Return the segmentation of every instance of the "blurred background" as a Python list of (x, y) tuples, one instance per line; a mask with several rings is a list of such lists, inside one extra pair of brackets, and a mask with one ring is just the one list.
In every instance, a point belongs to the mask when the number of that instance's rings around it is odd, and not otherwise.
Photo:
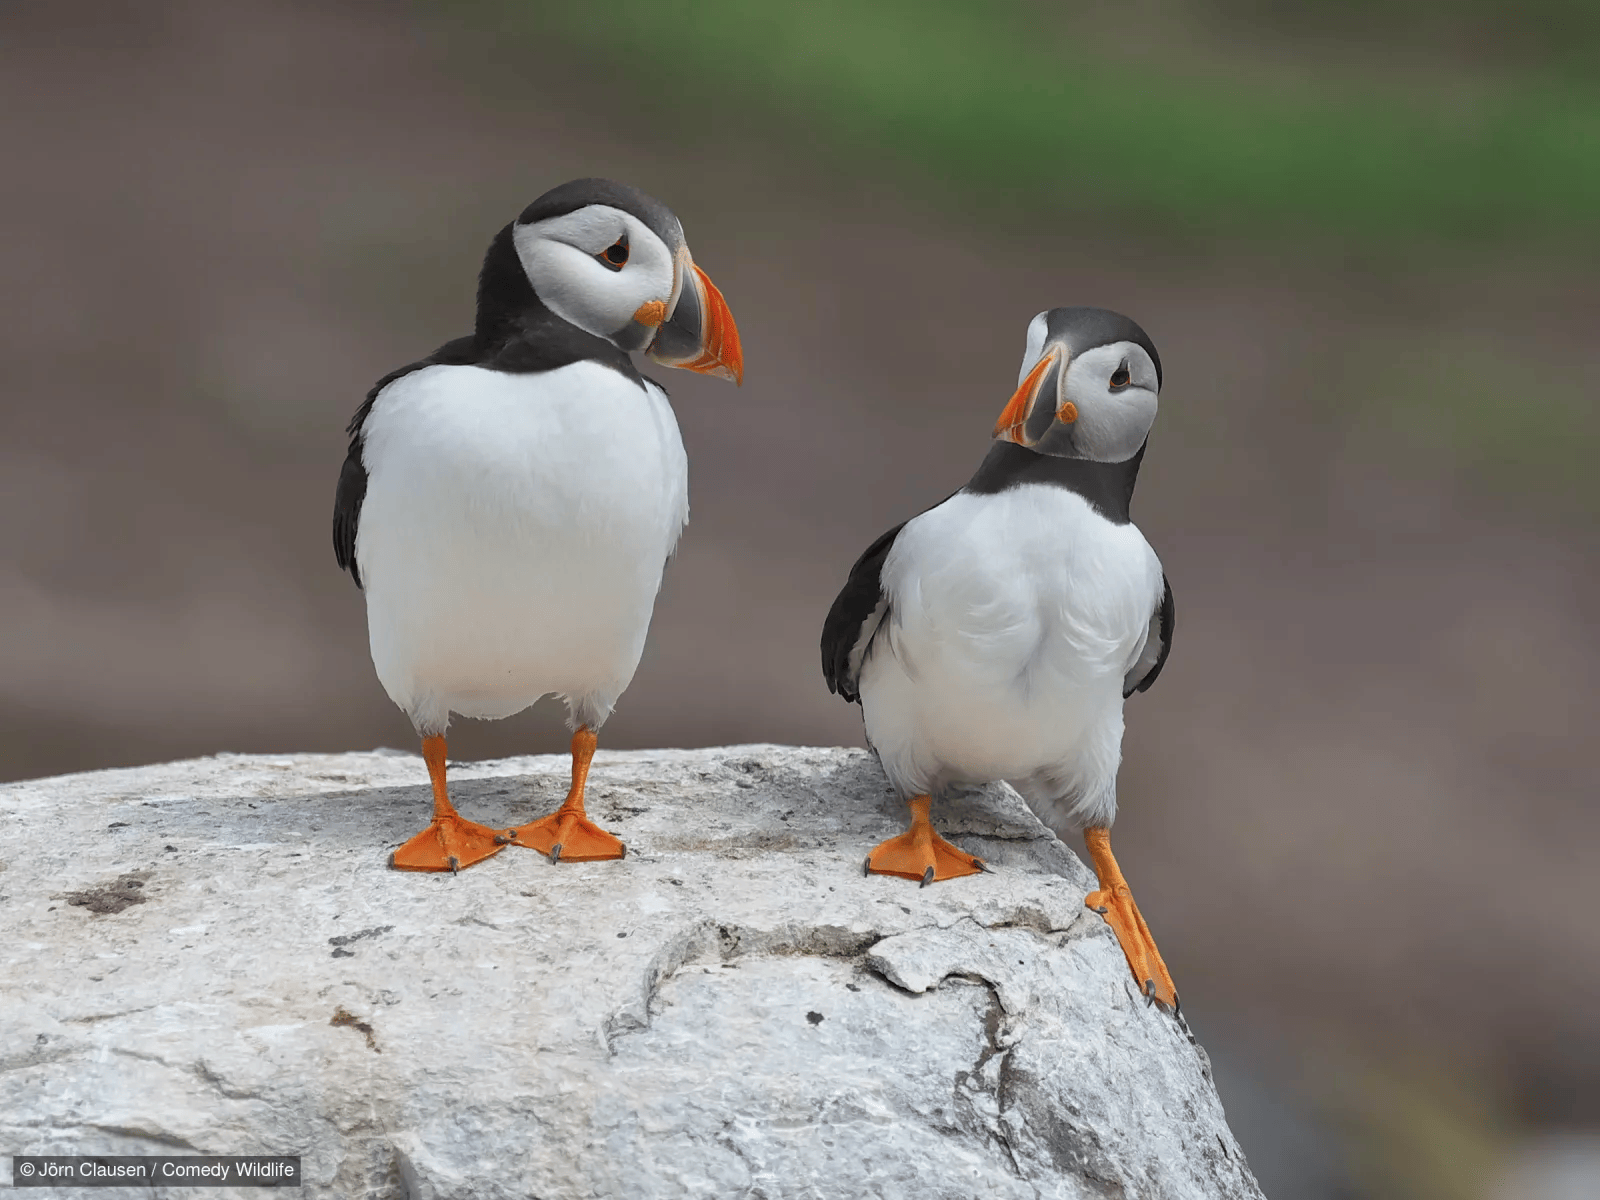
[[(669, 384), (691, 457), (693, 521), (665, 582), (644, 664), (604, 735), (610, 748), (756, 741), (861, 744), (858, 713), (825, 692), (815, 650), (821, 619), (855, 555), (875, 536), (966, 480), (1013, 385), (1028, 318), (1055, 304), (1100, 304), (1135, 315), (1162, 348), (1167, 384), (1133, 514), (1166, 563), (1180, 610), (1176, 648), (1159, 686), (1131, 702), (1117, 844), (1265, 1189), (1278, 1200), (1593, 1200), (1600, 1191), (1600, 778), (1593, 747), (1599, 699), (1600, 8), (1584, 0), (1157, 0), (1099, 4), (1009, 0), (339, 2), (335, 0), (9, 0), (0, 10), (0, 397), (0, 777), (15, 778), (215, 752), (411, 747), (411, 728), (373, 678), (360, 593), (334, 567), (328, 525), (347, 419), (375, 378), (470, 329), (475, 273), (490, 235), (544, 189), (578, 174), (617, 176), (670, 203), (739, 321), (749, 370), (743, 390), (673, 372)], [(545, 704), (514, 720), (453, 728), (452, 754), (471, 759), (563, 747), (559, 710)]]

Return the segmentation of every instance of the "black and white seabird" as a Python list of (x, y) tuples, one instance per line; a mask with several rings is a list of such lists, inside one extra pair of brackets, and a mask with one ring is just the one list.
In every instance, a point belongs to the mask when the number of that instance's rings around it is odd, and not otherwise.
[(1129, 516), (1130, 500), (1156, 410), (1162, 370), (1154, 343), (1133, 320), (1100, 308), (1060, 308), (1041, 313), (1030, 322), (1018, 388), (998, 418), (991, 450), (965, 488), (877, 539), (857, 561), (825, 621), (821, 645), (823, 670), (830, 690), (861, 704), (868, 741), (912, 811), (909, 830), (872, 850), (866, 869), (930, 882), (978, 872), (983, 862), (939, 837), (929, 823), (930, 798), (963, 787), (1007, 779), (1057, 834), (1081, 826), (1101, 886), (1086, 899), (1112, 925), (1140, 987), (1153, 999), (1176, 1009), (1177, 992), (1109, 847), (1127, 696), (1150, 688), (1168, 658), (1174, 627), (1173, 597), (1159, 560)]
[[(601, 179), (580, 179), (546, 192), (494, 237), (480, 270), (475, 331), (382, 378), (349, 423), (350, 447), (338, 483), (333, 523), (336, 559), (366, 593), (371, 654), (381, 683), (419, 733), (435, 797), (433, 822), (394, 852), (398, 869), (437, 871), (464, 868), (515, 842), (570, 862), (621, 858), (624, 845), (585, 818), (584, 787), (598, 732), (637, 668), (665, 565), (687, 520), (687, 458), (667, 393), (635, 368), (629, 352), (642, 351), (658, 363), (740, 382), (743, 368), (737, 328), (719, 291), (692, 260), (679, 221), (667, 207), (632, 187)], [(447, 799), (445, 734), (452, 713), (491, 720), (510, 716), (552, 692), (565, 699), (572, 734), (572, 788), (556, 814), (500, 832), (462, 818)]]

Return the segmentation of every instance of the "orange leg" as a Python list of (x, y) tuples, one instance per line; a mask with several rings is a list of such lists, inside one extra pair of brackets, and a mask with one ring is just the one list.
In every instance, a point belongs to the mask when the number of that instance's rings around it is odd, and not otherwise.
[(866, 861), (866, 872), (894, 875), (920, 881), (924, 887), (932, 882), (978, 873), (986, 869), (980, 859), (961, 850), (941, 837), (933, 830), (929, 818), (931, 799), (928, 795), (917, 795), (908, 802), (911, 813), (910, 824), (906, 832), (881, 843), (870, 852)]
[(392, 856), (392, 865), (398, 869), (418, 871), (454, 871), (474, 864), (499, 852), (505, 841), (494, 830), (461, 817), (448, 799), (446, 787), (446, 739), (441, 736), (423, 738), (423, 755), (428, 768), (434, 797), (434, 816), (429, 826), (397, 849)]
[(596, 732), (582, 726), (574, 733), (571, 743), (572, 765), (572, 783), (565, 801), (557, 812), (507, 832), (514, 844), (530, 847), (548, 855), (553, 863), (562, 861), (581, 862), (619, 859), (625, 856), (625, 847), (619, 839), (599, 828), (587, 819), (584, 804), (585, 786), (590, 765), (597, 743)]
[(1114, 932), (1140, 989), (1153, 1001), (1178, 1012), (1179, 1004), (1175, 985), (1112, 853), (1109, 827), (1085, 828), (1084, 836), (1100, 885), (1099, 889), (1088, 894), (1085, 904), (1103, 916)]

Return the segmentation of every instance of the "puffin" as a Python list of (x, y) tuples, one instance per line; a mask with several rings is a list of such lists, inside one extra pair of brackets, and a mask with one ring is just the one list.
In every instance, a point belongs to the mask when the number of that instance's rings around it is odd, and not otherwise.
[(984, 862), (940, 837), (929, 822), (932, 799), (998, 780), (1010, 781), (1044, 824), (1061, 836), (1080, 827), (1099, 885), (1085, 900), (1113, 929), (1138, 985), (1151, 1002), (1179, 1012), (1177, 991), (1110, 847), (1126, 699), (1151, 687), (1166, 663), (1174, 632), (1174, 596), (1157, 555), (1130, 518), (1130, 502), (1156, 412), (1162, 377), (1160, 355), (1147, 333), (1127, 316), (1099, 308), (1067, 307), (1041, 312), (1030, 321), (1017, 387), (999, 415), (986, 456), (964, 488), (876, 539), (856, 561), (825, 620), (821, 641), (822, 669), (829, 691), (861, 706), (867, 740), (910, 811), (909, 828), (870, 851), (865, 870), (930, 883), (985, 871)]
[[(664, 204), (633, 187), (602, 178), (567, 181), (536, 199), (492, 238), (479, 273), (474, 331), (379, 379), (348, 424), (349, 446), (336, 488), (332, 533), (336, 560), (365, 594), (371, 655), (378, 679), (419, 735), (434, 799), (431, 823), (393, 852), (392, 866), (409, 871), (458, 871), (515, 844), (536, 849), (556, 863), (622, 859), (625, 845), (585, 815), (585, 786), (599, 731), (636, 671), (667, 561), (688, 519), (687, 456), (666, 390), (638, 370), (631, 355), (640, 351), (656, 363), (741, 383), (744, 363), (737, 328), (720, 292), (690, 254), (679, 219)], [(446, 733), (452, 716), (504, 719), (552, 693), (566, 701), (572, 784), (558, 811), (501, 831), (469, 820), (451, 805), (446, 782)]]

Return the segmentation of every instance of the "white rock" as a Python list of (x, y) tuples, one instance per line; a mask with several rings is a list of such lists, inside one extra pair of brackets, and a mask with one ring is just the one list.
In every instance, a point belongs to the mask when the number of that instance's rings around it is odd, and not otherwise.
[[(940, 827), (996, 871), (923, 888), (861, 872), (867, 849), (902, 826), (905, 811), (862, 751), (750, 747), (598, 755), (589, 811), (629, 844), (623, 862), (555, 865), (517, 846), (455, 877), (389, 870), (388, 850), (422, 826), (430, 806), (420, 760), (391, 752), (329, 756), (230, 757), (21, 783), (1, 788), (0, 1153), (300, 1153), (309, 1197), (898, 1197), (1229, 1198), (1261, 1195), (1225, 1122), (1204, 1055), (1179, 1022), (1139, 997), (1109, 928), (1081, 905), (1090, 875), (1004, 786), (935, 808)], [(567, 760), (541, 756), (454, 767), (453, 796), (467, 816), (500, 826), (550, 810), (565, 793)]]

